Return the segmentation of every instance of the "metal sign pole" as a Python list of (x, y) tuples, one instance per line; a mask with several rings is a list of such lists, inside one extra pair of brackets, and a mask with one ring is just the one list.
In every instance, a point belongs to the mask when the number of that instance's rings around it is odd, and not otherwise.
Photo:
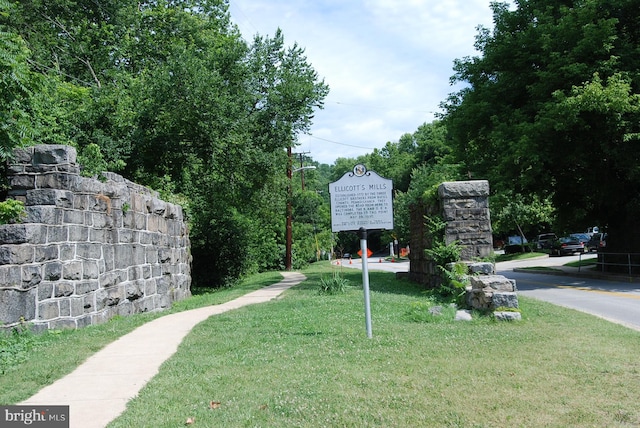
[(361, 248), (362, 260), (362, 271), (364, 295), (366, 330), (368, 338), (372, 338), (371, 313), (370, 308), (368, 263), (367, 230), (362, 226), (359, 230)]

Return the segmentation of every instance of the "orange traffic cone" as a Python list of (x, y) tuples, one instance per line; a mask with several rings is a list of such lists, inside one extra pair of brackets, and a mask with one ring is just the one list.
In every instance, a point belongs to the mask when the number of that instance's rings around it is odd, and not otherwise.
[(393, 256), (391, 261), (392, 263), (395, 262), (395, 258)]
[(380, 263), (382, 263), (382, 259), (380, 257), (379, 262)]
[(349, 260), (349, 264), (352, 264), (352, 260), (350, 256)]

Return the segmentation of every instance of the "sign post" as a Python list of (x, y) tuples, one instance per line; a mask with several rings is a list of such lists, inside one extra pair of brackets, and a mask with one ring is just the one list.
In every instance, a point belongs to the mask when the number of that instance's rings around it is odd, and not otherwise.
[(329, 184), (331, 206), (332, 232), (349, 231), (357, 231), (360, 237), (366, 326), (367, 337), (372, 338), (368, 266), (367, 230), (393, 229), (392, 188), (392, 181), (381, 177), (373, 171), (368, 171), (364, 165), (359, 164), (354, 167), (352, 172), (345, 173), (338, 181)]
[(365, 316), (366, 332), (368, 338), (372, 338), (372, 329), (371, 320), (370, 301), (369, 282), (368, 269), (367, 236), (367, 230), (364, 228), (360, 228), (359, 231), (362, 256), (362, 268), (363, 286), (364, 294)]

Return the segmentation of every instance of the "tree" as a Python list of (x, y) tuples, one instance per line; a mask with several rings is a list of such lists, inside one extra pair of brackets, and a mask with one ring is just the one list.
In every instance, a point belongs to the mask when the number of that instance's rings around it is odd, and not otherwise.
[(540, 228), (550, 224), (553, 220), (554, 209), (549, 199), (541, 200), (537, 195), (533, 195), (527, 198), (522, 195), (517, 195), (509, 190), (491, 198), (491, 217), (493, 234), (503, 235), (515, 231), (520, 235), (537, 234), (543, 231)]
[[(257, 36), (249, 46), (231, 22), (226, 0), (154, 0), (146, 2), (77, 0), (26, 0), (16, 3), (10, 28), (25, 41), (24, 59), (15, 63), (23, 68), (27, 63), (42, 81), (42, 90), (33, 95), (28, 109), (23, 109), (34, 124), (34, 141), (73, 144), (82, 155), (95, 157), (95, 169), (105, 164), (130, 179), (160, 191), (163, 196), (184, 205), (190, 222), (195, 282), (223, 285), (250, 271), (278, 268), (282, 264), (286, 197), (286, 149), (295, 145), (297, 134), (308, 131), (314, 110), (321, 107), (328, 90), (306, 59), (302, 47), (285, 47), (283, 34), (278, 30), (273, 38)], [(18, 101), (26, 105), (28, 86), (23, 84)]]
[(483, 56), (456, 60), (452, 80), (467, 83), (466, 87), (452, 96), (442, 105), (446, 108), (445, 121), (456, 156), (471, 177), (488, 179), (497, 194), (509, 190), (522, 195), (537, 195), (541, 201), (550, 197), (558, 213), (557, 225), (559, 229), (584, 227), (595, 224), (627, 224), (640, 211), (633, 195), (639, 195), (640, 185), (636, 171), (640, 123), (636, 93), (640, 90), (640, 12), (634, 0), (589, 0), (583, 1), (521, 0), (515, 10), (509, 10), (506, 4), (492, 3), (495, 29), (481, 28), (476, 38), (476, 46)]
[(30, 52), (25, 42), (20, 35), (12, 31), (8, 24), (9, 18), (15, 11), (13, 5), (5, 0), (0, 0), (0, 98), (2, 102), (0, 106), (0, 159), (4, 160), (11, 155), (13, 148), (26, 144), (31, 140), (34, 132), (29, 119), (30, 99), (36, 86), (36, 80), (30, 69), (28, 62)]

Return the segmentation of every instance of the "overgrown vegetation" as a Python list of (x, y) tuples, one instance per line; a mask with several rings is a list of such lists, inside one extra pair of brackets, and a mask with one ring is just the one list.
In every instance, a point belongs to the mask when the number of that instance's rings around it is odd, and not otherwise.
[(37, 344), (42, 342), (30, 331), (28, 324), (24, 323), (5, 331), (0, 331), (0, 374), (4, 375), (8, 369), (19, 365), (27, 360), (30, 353)]

